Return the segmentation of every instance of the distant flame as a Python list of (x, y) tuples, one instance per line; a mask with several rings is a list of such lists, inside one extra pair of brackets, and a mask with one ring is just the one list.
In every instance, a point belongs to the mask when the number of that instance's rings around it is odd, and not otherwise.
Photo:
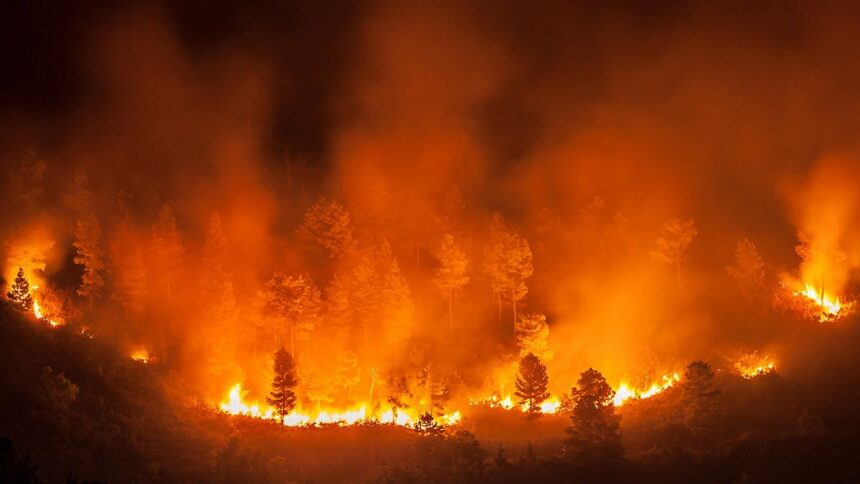
[(742, 357), (735, 363), (734, 367), (741, 376), (748, 379), (775, 371), (775, 363), (767, 356), (761, 356), (756, 353), (751, 353)]
[(830, 295), (823, 291), (819, 291), (811, 284), (805, 282), (805, 289), (794, 294), (804, 297), (814, 303), (822, 310), (818, 321), (822, 323), (838, 319), (843, 308), (843, 304), (838, 297)]
[(145, 364), (150, 362), (151, 356), (148, 350), (144, 348), (134, 350), (130, 355), (130, 358), (135, 361), (140, 362)]
[(681, 379), (680, 373), (675, 372), (669, 375), (664, 375), (659, 382), (655, 382), (646, 388), (642, 389), (635, 389), (625, 382), (620, 383), (616, 391), (613, 402), (616, 407), (622, 406), (627, 401), (633, 399), (647, 399), (662, 392), (671, 387)]

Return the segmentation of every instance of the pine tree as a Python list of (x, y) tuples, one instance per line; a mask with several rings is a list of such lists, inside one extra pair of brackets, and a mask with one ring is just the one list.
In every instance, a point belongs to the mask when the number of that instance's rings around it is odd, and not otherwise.
[(232, 279), (224, 264), (227, 253), (227, 240), (223, 230), (220, 217), (217, 213), (212, 213), (203, 250), (202, 304), (205, 308), (211, 321), (230, 327), (235, 322), (238, 315), (237, 303), (235, 297)]
[(77, 291), (79, 295), (89, 299), (91, 304), (93, 298), (99, 294), (104, 284), (101, 274), (104, 267), (101, 245), (101, 226), (93, 211), (88, 211), (78, 218), (76, 224), (75, 237), (73, 244), (76, 250), (76, 254), (73, 260), (75, 264), (83, 266), (84, 270), (80, 286)]
[(275, 273), (271, 279), (267, 282), (264, 299), (264, 309), (267, 315), (275, 324), (275, 330), (276, 336), (278, 331), (277, 325), (284, 324), (288, 327), (290, 339), (291, 353), (295, 354), (295, 344), (296, 340), (304, 341), (308, 339), (320, 317), (322, 306), (320, 292), (308, 274), (301, 274), (297, 276), (286, 276), (282, 273)]
[(113, 239), (110, 244), (110, 267), (114, 289), (112, 297), (120, 302), (125, 309), (134, 312), (139, 312), (144, 309), (148, 286), (148, 274), (147, 269), (138, 235), (132, 225), (132, 221), (127, 218), (118, 224), (112, 234)]
[(720, 392), (714, 385), (714, 374), (709, 364), (701, 361), (696, 361), (688, 365), (683, 378), (682, 389), (685, 426), (695, 435), (701, 437), (713, 429), (716, 421), (719, 403), (717, 399)]
[(357, 247), (349, 212), (342, 206), (336, 202), (320, 197), (305, 214), (303, 223), (296, 233), (301, 237), (315, 243), (331, 258), (341, 258), (351, 253)]
[(295, 366), (291, 354), (282, 347), (275, 353), (274, 360), (274, 374), (270, 396), (266, 399), (268, 404), (274, 407), (276, 414), (282, 423), (285, 416), (289, 414), (295, 406), (296, 396), (294, 389), (298, 383)]
[(567, 449), (572, 459), (580, 463), (589, 463), (602, 460), (609, 460), (622, 457), (623, 449), (620, 438), (620, 417), (616, 413), (613, 401), (615, 393), (600, 372), (590, 368), (581, 374), (576, 386), (570, 391), (574, 402), (571, 414), (572, 425), (566, 430), (570, 437), (567, 441)]
[(10, 290), (7, 294), (8, 299), (13, 303), (19, 305), (26, 311), (31, 311), (33, 307), (33, 301), (32, 297), (29, 293), (29, 283), (24, 276), (23, 268), (19, 268), (17, 275), (13, 284), (11, 285)]
[(330, 328), (338, 340), (343, 342), (350, 333), (354, 319), (353, 311), (348, 289), (342, 277), (335, 274), (325, 289), (325, 299), (326, 303), (324, 307), (325, 324)]
[(687, 258), (687, 249), (692, 241), (698, 233), (693, 220), (682, 221), (678, 219), (670, 219), (663, 225), (662, 234), (657, 240), (657, 249), (651, 253), (652, 257), (670, 264), (674, 266), (676, 270), (678, 286), (681, 287), (681, 268), (682, 264)]
[(728, 274), (733, 278), (740, 288), (744, 295), (751, 298), (761, 295), (765, 288), (765, 265), (754, 243), (747, 238), (738, 242), (735, 253), (735, 264), (727, 267)]
[(157, 286), (164, 289), (167, 304), (170, 305), (173, 293), (173, 289), (181, 272), (182, 268), (184, 251), (181, 238), (176, 226), (176, 221), (171, 208), (169, 204), (164, 204), (158, 214), (158, 219), (152, 227), (152, 239), (151, 254), (154, 272), (157, 282)]
[(537, 356), (544, 361), (552, 357), (552, 353), (547, 349), (548, 344), (549, 328), (547, 324), (545, 315), (537, 312), (521, 315), (514, 328), (517, 341), (521, 352), (521, 356), (531, 353)]
[(489, 239), (485, 247), (483, 264), (485, 272), (491, 281), (491, 285), (498, 298), (499, 310), (499, 318), (501, 318), (502, 299), (510, 302), (512, 306), (513, 321), (517, 321), (517, 305), (526, 295), (529, 289), (525, 282), (533, 273), (532, 255), (528, 242), (517, 233), (507, 228), (500, 214), (496, 213), (491, 217)]
[(411, 329), (414, 307), (409, 286), (401, 273), (399, 264), (392, 252), (389, 242), (383, 241), (377, 256), (378, 279), (380, 284), (379, 312), (383, 328), (384, 334), (395, 341), (404, 341)]
[(339, 386), (346, 390), (348, 400), (352, 400), (352, 389), (359, 383), (361, 372), (357, 356), (352, 350), (338, 355), (337, 360), (336, 380)]
[(435, 254), (440, 263), (439, 267), (436, 271), (434, 282), (446, 295), (448, 299), (449, 319), (449, 330), (453, 335), (453, 303), (454, 293), (466, 285), (469, 281), (468, 271), (469, 265), (467, 257), (465, 253), (456, 242), (453, 235), (447, 233), (443, 238), (438, 249)]
[(515, 386), (516, 390), (515, 395), (520, 398), (520, 405), (527, 405), (529, 413), (536, 413), (539, 409), (539, 405), (550, 396), (547, 391), (548, 379), (545, 367), (537, 356), (530, 353), (522, 358), (519, 363), (519, 373), (515, 382)]

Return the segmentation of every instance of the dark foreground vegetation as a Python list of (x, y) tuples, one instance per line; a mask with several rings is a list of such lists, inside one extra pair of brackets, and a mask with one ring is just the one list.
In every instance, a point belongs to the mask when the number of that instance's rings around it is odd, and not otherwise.
[[(851, 360), (856, 354), (849, 348), (813, 362), (792, 381), (774, 373), (747, 380), (719, 371), (697, 382), (702, 399), (696, 400), (688, 386), (681, 385), (651, 399), (631, 402), (619, 409), (608, 408), (606, 415), (581, 415), (575, 407), (557, 415), (533, 417), (497, 409), (473, 408), (459, 429), (423, 433), (386, 425), (294, 429), (248, 418), (225, 416), (181, 393), (182, 383), (166, 367), (136, 363), (100, 341), (79, 335), (73, 327), (52, 328), (28, 319), (4, 303), (0, 312), (0, 409), (0, 482), (151, 482), (330, 482), (345, 481), (406, 482), (857, 482), (860, 475), (860, 374)], [(570, 412), (593, 425), (571, 432)], [(832, 337), (857, 340), (848, 330)], [(612, 430), (612, 421), (620, 417), (620, 433)]]

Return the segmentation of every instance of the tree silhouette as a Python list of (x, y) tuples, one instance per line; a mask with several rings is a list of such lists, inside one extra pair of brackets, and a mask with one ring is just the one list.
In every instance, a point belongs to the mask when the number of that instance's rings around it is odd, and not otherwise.
[(735, 263), (727, 268), (728, 275), (733, 278), (740, 288), (744, 295), (751, 298), (755, 296), (761, 295), (765, 288), (765, 265), (754, 243), (747, 238), (738, 242), (735, 253)]
[(533, 354), (529, 353), (522, 358), (519, 363), (519, 373), (516, 379), (515, 384), (516, 391), (515, 395), (520, 398), (520, 405), (527, 405), (528, 411), (532, 413), (538, 412), (540, 404), (549, 397), (549, 393), (547, 392), (548, 378), (546, 371), (546, 367), (542, 364), (539, 358)]
[(211, 319), (220, 324), (231, 326), (235, 321), (238, 315), (238, 311), (232, 279), (224, 263), (227, 253), (227, 239), (222, 227), (220, 216), (216, 212), (211, 215), (203, 252), (202, 303)]
[(286, 325), (289, 330), (291, 353), (295, 353), (295, 340), (305, 341), (309, 338), (310, 334), (320, 317), (322, 306), (320, 292), (308, 274), (301, 274), (297, 276), (287, 276), (282, 273), (275, 273), (267, 283), (264, 298), (264, 310), (269, 318), (275, 323), (274, 331), (277, 339), (277, 335), (281, 324)]
[(290, 413), (295, 406), (296, 399), (296, 395), (293, 389), (298, 383), (294, 362), (291, 354), (282, 347), (274, 354), (274, 374), (270, 396), (266, 398), (267, 403), (275, 408), (275, 412), (281, 422), (283, 422), (284, 417)]
[(714, 385), (714, 374), (709, 364), (701, 361), (694, 361), (688, 365), (683, 378), (682, 388), (684, 417), (684, 423), (691, 432), (701, 438), (713, 429), (718, 411), (718, 402), (717, 397), (720, 392)]
[(447, 233), (443, 238), (435, 254), (440, 263), (439, 267), (436, 271), (434, 282), (448, 297), (449, 321), (449, 331), (453, 335), (453, 303), (454, 293), (466, 285), (469, 281), (469, 276), (467, 275), (469, 263), (465, 253), (456, 242), (453, 235)]
[(521, 315), (514, 327), (517, 342), (520, 348), (521, 356), (531, 353), (537, 356), (542, 360), (547, 360), (552, 356), (551, 352), (547, 349), (549, 330), (545, 315), (538, 312)]
[(84, 270), (80, 286), (77, 291), (81, 297), (89, 298), (91, 304), (93, 297), (97, 296), (104, 284), (101, 273), (104, 267), (101, 245), (101, 226), (93, 211), (88, 211), (79, 217), (76, 223), (73, 245), (77, 251), (73, 260), (75, 264), (83, 266)]
[(409, 286), (402, 275), (399, 264), (391, 249), (390, 244), (384, 240), (377, 254), (377, 267), (379, 287), (379, 307), (377, 312), (380, 316), (384, 331), (386, 336), (395, 341), (405, 341), (411, 329), (414, 307)]
[(169, 204), (164, 204), (158, 213), (158, 217), (151, 230), (152, 236), (151, 254), (154, 272), (158, 281), (158, 286), (164, 288), (167, 304), (170, 305), (173, 293), (173, 288), (182, 270), (184, 251), (181, 238), (176, 226), (176, 221), (171, 208)]
[(343, 206), (336, 202), (321, 197), (311, 206), (304, 216), (304, 221), (297, 231), (298, 236), (315, 243), (331, 258), (341, 258), (349, 254), (356, 248), (356, 244), (350, 214)]
[(29, 293), (29, 283), (25, 277), (24, 274), (23, 268), (19, 268), (15, 280), (7, 294), (8, 299), (12, 302), (20, 306), (27, 311), (31, 311), (33, 307), (33, 301), (32, 297)]
[(665, 262), (674, 266), (676, 270), (678, 286), (681, 287), (681, 268), (682, 264), (687, 258), (686, 252), (691, 242), (698, 233), (693, 220), (682, 221), (674, 218), (669, 220), (663, 225), (662, 234), (656, 241), (657, 249), (651, 253), (652, 257)]
[(528, 291), (525, 280), (533, 274), (532, 254), (527, 241), (515, 232), (508, 229), (499, 213), (494, 213), (490, 221), (489, 237), (484, 249), (484, 256), (483, 265), (485, 273), (490, 280), (491, 286), (498, 298), (499, 312), (499, 319), (501, 319), (502, 300), (506, 298), (512, 305), (513, 322), (517, 320), (517, 303), (524, 298)]
[(573, 460), (582, 463), (592, 461), (619, 458), (623, 455), (623, 449), (620, 438), (620, 417), (616, 414), (613, 400), (615, 393), (600, 372), (593, 369), (588, 369), (580, 375), (576, 386), (571, 391), (573, 406), (571, 414), (572, 425), (566, 429), (569, 437), (566, 443), (568, 452)]

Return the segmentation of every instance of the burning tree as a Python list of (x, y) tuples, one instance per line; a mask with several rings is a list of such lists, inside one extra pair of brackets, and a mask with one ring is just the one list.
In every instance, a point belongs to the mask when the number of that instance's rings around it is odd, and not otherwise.
[(600, 372), (590, 368), (581, 374), (576, 386), (571, 391), (573, 406), (571, 414), (572, 425), (566, 429), (570, 437), (567, 441), (567, 449), (574, 460), (582, 462), (620, 458), (623, 452), (620, 436), (620, 416), (616, 414), (614, 403), (614, 392)]
[(689, 246), (692, 241), (698, 233), (693, 220), (682, 221), (674, 218), (669, 220), (663, 225), (662, 234), (656, 241), (657, 249), (651, 253), (652, 257), (665, 262), (674, 266), (676, 270), (678, 285), (680, 289), (681, 283), (681, 266), (687, 257), (686, 253)]
[(738, 242), (735, 253), (735, 263), (727, 268), (727, 272), (736, 282), (744, 294), (748, 297), (754, 297), (762, 294), (765, 288), (765, 265), (754, 243), (747, 238)]
[(298, 236), (315, 243), (331, 258), (341, 258), (349, 254), (356, 248), (356, 244), (350, 214), (343, 206), (336, 202), (322, 197), (315, 202), (305, 214), (303, 223), (297, 231)]
[(277, 341), (278, 328), (279, 324), (286, 324), (289, 330), (291, 353), (295, 353), (295, 340), (308, 340), (320, 315), (322, 306), (320, 292), (308, 274), (301, 274), (297, 276), (286, 276), (282, 273), (275, 273), (267, 283), (264, 299), (264, 308), (268, 315), (276, 324), (275, 331)]
[(281, 421), (295, 408), (296, 396), (294, 389), (298, 383), (295, 366), (291, 354), (282, 347), (275, 353), (274, 360), (274, 374), (270, 396), (266, 400), (268, 404), (274, 407), (276, 413)]
[(533, 274), (532, 254), (528, 242), (517, 233), (507, 228), (500, 214), (494, 213), (491, 219), (489, 238), (484, 249), (484, 259), (483, 264), (485, 273), (489, 277), (493, 291), (497, 294), (499, 309), (499, 319), (501, 319), (502, 298), (509, 300), (512, 305), (513, 322), (517, 320), (517, 303), (524, 298), (528, 291), (525, 280)]
[(529, 353), (522, 358), (519, 363), (519, 373), (516, 379), (515, 384), (516, 391), (515, 395), (520, 398), (520, 405), (527, 405), (529, 413), (537, 413), (540, 409), (540, 404), (550, 396), (547, 390), (548, 382), (548, 378), (546, 368), (541, 362), (539, 358), (533, 354)]
[(90, 188), (88, 174), (83, 168), (78, 168), (74, 174), (64, 201), (78, 214), (76, 220), (73, 245), (77, 251), (73, 260), (75, 264), (83, 266), (84, 272), (78, 292), (80, 296), (89, 298), (91, 304), (94, 296), (98, 295), (104, 284), (101, 273), (104, 267), (104, 263), (101, 245), (101, 227), (93, 206), (93, 196)]
[(31, 311), (33, 307), (33, 301), (32, 297), (29, 293), (29, 283), (24, 276), (23, 268), (19, 268), (17, 275), (14, 282), (11, 286), (10, 290), (7, 294), (8, 299), (13, 303), (20, 306), (27, 311)]
[(440, 263), (440, 267), (436, 271), (434, 282), (448, 297), (449, 320), (449, 330), (453, 335), (453, 302), (454, 292), (459, 290), (465, 286), (469, 281), (469, 276), (467, 275), (469, 263), (466, 254), (455, 240), (453, 235), (447, 233), (443, 238), (435, 254)]
[(76, 221), (75, 238), (73, 244), (76, 250), (76, 254), (73, 260), (75, 264), (83, 266), (84, 271), (78, 293), (82, 297), (89, 298), (91, 303), (93, 297), (98, 295), (104, 284), (101, 274), (104, 264), (100, 243), (101, 233), (101, 225), (93, 212), (87, 212)]
[(202, 289), (203, 303), (210, 318), (227, 327), (231, 327), (238, 314), (237, 304), (234, 292), (233, 283), (227, 269), (224, 265), (224, 261), (227, 256), (227, 239), (222, 227), (220, 216), (216, 212), (211, 215), (203, 251), (203, 268)]
[(169, 204), (164, 204), (159, 212), (157, 221), (153, 224), (151, 232), (152, 236), (151, 253), (154, 269), (159, 287), (164, 288), (167, 304), (170, 305), (172, 296), (172, 289), (181, 273), (184, 251), (181, 238), (176, 226), (176, 221), (171, 208)]
[(521, 356), (531, 353), (544, 360), (548, 359), (552, 356), (547, 347), (547, 341), (549, 333), (549, 328), (546, 322), (546, 317), (542, 313), (536, 312), (521, 315), (515, 324), (514, 328), (517, 341), (521, 351)]

